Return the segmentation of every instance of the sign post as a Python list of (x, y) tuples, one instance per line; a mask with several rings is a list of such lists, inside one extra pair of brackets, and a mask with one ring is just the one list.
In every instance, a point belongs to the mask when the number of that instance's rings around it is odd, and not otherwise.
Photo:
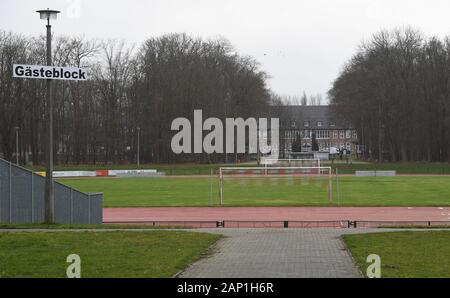
[(47, 21), (46, 30), (46, 62), (47, 66), (16, 64), (13, 65), (13, 77), (17, 78), (32, 79), (46, 79), (46, 90), (48, 129), (48, 137), (46, 157), (46, 172), (45, 195), (45, 223), (54, 223), (54, 200), (53, 177), (53, 99), (52, 80), (56, 79), (61, 80), (88, 80), (87, 73), (83, 68), (67, 67), (56, 67), (52, 66), (51, 35), (51, 29), (50, 20), (56, 18), (59, 11), (47, 9), (48, 10), (38, 10), (41, 19)]

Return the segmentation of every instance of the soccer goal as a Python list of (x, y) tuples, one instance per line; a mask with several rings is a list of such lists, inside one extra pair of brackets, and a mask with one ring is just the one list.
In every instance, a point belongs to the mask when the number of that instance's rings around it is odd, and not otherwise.
[(225, 199), (232, 203), (239, 204), (243, 202), (265, 205), (274, 205), (278, 201), (290, 204), (309, 205), (317, 205), (331, 203), (333, 199), (332, 190), (332, 171), (331, 167), (319, 167), (315, 166), (307, 167), (298, 167), (292, 166), (286, 167), (272, 166), (270, 167), (221, 167), (219, 170), (219, 193), (220, 205), (223, 205)]

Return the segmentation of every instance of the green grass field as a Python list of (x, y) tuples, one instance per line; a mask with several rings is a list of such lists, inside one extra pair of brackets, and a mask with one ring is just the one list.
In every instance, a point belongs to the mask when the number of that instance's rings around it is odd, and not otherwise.
[(353, 256), (361, 271), (365, 274), (369, 264), (366, 261), (367, 256), (371, 254), (378, 254), (381, 259), (381, 277), (390, 278), (450, 278), (450, 231), (423, 231), (417, 232), (408, 231), (406, 232), (395, 232), (366, 234), (344, 235), (343, 239)]
[[(86, 192), (104, 192), (104, 207), (163, 206), (210, 206), (210, 182), (209, 177), (190, 177), (135, 178), (98, 178), (62, 179), (60, 182)], [(336, 181), (333, 180), (333, 190), (334, 199), (331, 205), (354, 206), (446, 206), (450, 205), (450, 176), (407, 176), (385, 177), (366, 177), (340, 176), (339, 181), (339, 199), (336, 188)], [(327, 191), (327, 182), (304, 179), (285, 180), (281, 179), (247, 179), (239, 179), (225, 180), (224, 184), (223, 203), (227, 206), (329, 206)], [(217, 206), (219, 202), (217, 177), (213, 184), (213, 203)]]
[(81, 259), (81, 277), (170, 277), (198, 259), (220, 236), (209, 234), (169, 231), (131, 232), (76, 232), (30, 233), (26, 232), (0, 233), (0, 277), (65, 277), (68, 264), (65, 259), (71, 254), (78, 254)]

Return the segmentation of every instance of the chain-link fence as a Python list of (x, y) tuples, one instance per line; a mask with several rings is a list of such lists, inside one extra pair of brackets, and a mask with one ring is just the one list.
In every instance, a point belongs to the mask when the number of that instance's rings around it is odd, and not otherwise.
[[(44, 221), (45, 199), (45, 178), (26, 169), (13, 164), (0, 158), (0, 223), (40, 223)], [(66, 224), (98, 224), (102, 223), (103, 193), (86, 194), (54, 181), (54, 189), (55, 203), (54, 210), (55, 222)]]

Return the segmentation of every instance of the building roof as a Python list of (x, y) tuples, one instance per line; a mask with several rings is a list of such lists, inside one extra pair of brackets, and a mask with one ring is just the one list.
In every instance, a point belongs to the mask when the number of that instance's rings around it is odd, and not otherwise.
[(325, 105), (315, 106), (288, 105), (284, 106), (272, 106), (272, 117), (280, 117), (280, 126), (285, 129), (289, 128), (296, 129), (347, 129), (352, 128), (350, 124), (336, 116), (332, 111), (330, 106)]

